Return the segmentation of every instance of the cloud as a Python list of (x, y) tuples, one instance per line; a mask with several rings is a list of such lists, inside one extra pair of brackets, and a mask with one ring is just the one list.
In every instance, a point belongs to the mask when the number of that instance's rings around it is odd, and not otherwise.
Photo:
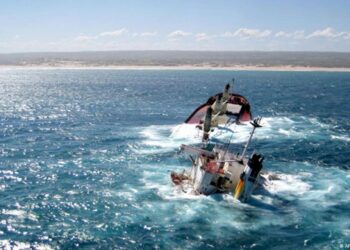
[(334, 29), (330, 27), (327, 27), (327, 28), (319, 30), (314, 31), (307, 35), (305, 33), (303, 30), (296, 31), (292, 32), (288, 32), (280, 31), (275, 34), (275, 37), (280, 38), (304, 39), (321, 38), (336, 39), (334, 38), (350, 39), (350, 33), (348, 32), (338, 32)]
[(117, 30), (111, 31), (102, 32), (97, 36), (100, 37), (104, 37), (108, 36), (113, 37), (117, 37), (122, 35), (128, 33), (128, 30), (126, 28), (122, 28)]
[(195, 36), (197, 41), (205, 41), (210, 39), (210, 37), (205, 33), (197, 33)]
[(117, 30), (112, 31), (108, 31), (102, 32), (97, 35), (93, 36), (84, 35), (80, 35), (73, 39), (76, 41), (81, 42), (87, 42), (95, 40), (98, 40), (99, 38), (106, 37), (117, 37), (128, 33), (128, 31), (126, 28), (122, 28)]
[(191, 35), (193, 33), (183, 31), (181, 30), (175, 30), (177, 31), (172, 31), (174, 32), (169, 33), (167, 37), (172, 40), (178, 40), (178, 39), (186, 37)]
[(92, 36), (80, 35), (75, 38), (73, 39), (76, 41), (82, 42), (86, 42), (90, 41), (95, 40), (99, 37), (95, 36)]
[(289, 37), (289, 33), (287, 33), (283, 31), (280, 31), (276, 33), (275, 36), (276, 37)]
[(280, 31), (275, 34), (275, 37), (280, 38), (285, 38), (300, 39), (304, 39), (305, 37), (305, 32), (303, 30), (299, 30), (294, 32), (288, 33), (289, 32)]
[(328, 27), (322, 30), (317, 30), (313, 32), (309, 35), (307, 37), (308, 39), (313, 38), (342, 38), (349, 39), (350, 37), (350, 33), (346, 32), (338, 32), (333, 29), (334, 28)]
[[(98, 32), (94, 34), (80, 34), (73, 41), (71, 37), (66, 45), (61, 47), (67, 47), (71, 46), (74, 50), (77, 48), (81, 50), (87, 49), (98, 48), (103, 50), (112, 49), (121, 49), (125, 48), (138, 49), (148, 48), (157, 49), (201, 49), (213, 50), (233, 49), (231, 50), (241, 49), (248, 50), (265, 49), (270, 50), (274, 49), (283, 50), (349, 50), (349, 45), (345, 45), (350, 41), (350, 31), (339, 31), (329, 27), (311, 30), (307, 32), (303, 30), (281, 30), (271, 31), (269, 27), (258, 29), (242, 27), (225, 33), (216, 33), (198, 32), (191, 30), (176, 30), (164, 34), (157, 31), (147, 30), (136, 32), (123, 28), (108, 31)], [(234, 38), (236, 42), (231, 45), (223, 45), (222, 37), (227, 37)], [(55, 48), (53, 44), (49, 46)], [(161, 39), (155, 39), (156, 36)], [(254, 42), (259, 40), (259, 43)]]
[(246, 28), (240, 28), (233, 32), (226, 32), (222, 35), (225, 37), (238, 37), (243, 39), (258, 38), (262, 38), (270, 36), (272, 32), (269, 30), (250, 29)]
[(155, 32), (147, 32), (137, 33), (133, 33), (134, 38), (135, 37), (139, 36), (140, 37), (153, 37), (158, 35), (158, 32), (154, 31)]
[(231, 32), (226, 32), (221, 36), (224, 37), (233, 37), (233, 33)]
[(158, 34), (156, 31), (154, 32), (144, 32), (139, 35), (143, 37), (148, 36), (157, 36)]

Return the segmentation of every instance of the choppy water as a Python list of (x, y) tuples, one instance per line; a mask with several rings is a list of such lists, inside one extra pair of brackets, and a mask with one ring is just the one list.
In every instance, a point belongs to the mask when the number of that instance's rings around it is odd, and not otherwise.
[[(290, 72), (177, 71), (88, 70), (0, 70), (0, 248), (73, 248), (77, 247), (94, 248), (147, 249), (151, 248), (172, 249), (262, 249), (298, 249), (306, 247), (330, 249), (343, 248), (350, 245), (350, 183), (350, 133), (350, 73)], [(185, 142), (194, 143), (198, 141), (193, 130), (179, 126), (197, 105), (205, 101), (207, 97), (220, 91), (232, 77), (236, 78), (235, 90), (250, 100), (254, 115), (263, 115), (265, 126), (257, 132), (252, 146), (265, 156), (264, 170), (279, 176), (280, 180), (271, 181), (265, 189), (257, 192), (248, 204), (241, 204), (229, 195), (195, 196), (183, 193), (171, 184), (169, 171), (190, 167), (189, 160), (177, 154), (179, 145)], [(248, 137), (249, 127), (235, 127), (234, 141), (237, 147)]]

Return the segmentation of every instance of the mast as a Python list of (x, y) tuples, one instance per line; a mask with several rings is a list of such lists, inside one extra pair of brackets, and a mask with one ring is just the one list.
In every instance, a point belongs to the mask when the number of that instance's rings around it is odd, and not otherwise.
[(209, 134), (211, 129), (212, 117), (212, 109), (210, 106), (207, 110), (203, 126), (203, 136), (202, 141), (204, 144), (205, 147), (209, 139)]
[(261, 117), (257, 117), (257, 118), (252, 121), (254, 122), (249, 122), (253, 125), (253, 129), (245, 146), (241, 155), (240, 160), (243, 161), (245, 154), (249, 145), (251, 141), (256, 128), (263, 127), (260, 124), (262, 118)]

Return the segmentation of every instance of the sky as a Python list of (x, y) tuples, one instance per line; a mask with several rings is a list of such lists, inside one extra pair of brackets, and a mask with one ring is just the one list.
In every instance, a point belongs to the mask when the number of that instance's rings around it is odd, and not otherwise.
[(95, 51), (118, 50), (166, 50), (261, 51), (331, 51), (350, 52), (350, 0), (344, 0), (236, 0), (98, 0), (0, 0), (0, 53), (58, 51)]

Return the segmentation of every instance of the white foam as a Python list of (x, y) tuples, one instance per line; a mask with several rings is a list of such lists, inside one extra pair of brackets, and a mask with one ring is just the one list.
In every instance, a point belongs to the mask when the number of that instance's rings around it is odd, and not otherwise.
[[(249, 135), (252, 126), (248, 123), (245, 123), (241, 125), (232, 124), (225, 126), (214, 127), (211, 133), (211, 138), (215, 138), (220, 140), (231, 139), (236, 142), (242, 142), (246, 141)], [(181, 140), (182, 143), (197, 143), (201, 142), (201, 139), (204, 133), (200, 129), (196, 128), (196, 124), (182, 124), (175, 127), (174, 128), (170, 136), (172, 139)], [(233, 134), (230, 132), (232, 130)]]
[[(151, 169), (148, 171), (144, 171), (143, 174), (144, 177), (141, 179), (146, 189), (152, 189), (156, 190), (157, 194), (161, 197), (166, 200), (176, 200), (189, 199), (193, 200), (198, 199), (203, 199), (203, 196), (199, 195), (196, 195), (193, 191), (190, 186), (186, 187), (182, 187), (174, 185), (171, 180), (169, 172), (159, 173), (155, 174)], [(181, 169), (181, 166), (169, 166), (168, 169)], [(146, 169), (149, 166), (145, 166)]]
[(23, 210), (9, 210), (3, 209), (1, 213), (5, 215), (15, 216), (20, 219), (28, 219), (33, 221), (37, 221), (38, 219), (37, 215), (31, 212), (27, 212)]
[(333, 181), (328, 180), (326, 181), (319, 182), (319, 184), (324, 184), (320, 188), (316, 190), (312, 190), (308, 193), (308, 197), (307, 198), (311, 200), (323, 201), (323, 203), (330, 203), (335, 201), (333, 199), (329, 199), (329, 195), (330, 196), (338, 197), (339, 200), (341, 198), (337, 196), (339, 195), (339, 193), (343, 192), (344, 189), (345, 188), (340, 185), (337, 184)]
[(25, 217), (26, 212), (22, 210), (9, 210), (3, 209), (2, 212), (2, 214), (10, 215), (19, 217), (23, 217), (21, 218)]
[(194, 124), (189, 124), (183, 123), (172, 128), (170, 138), (179, 139), (187, 139), (191, 138), (196, 139), (202, 138), (200, 136), (199, 129), (195, 127), (197, 126)]
[(311, 185), (301, 180), (301, 176), (296, 175), (282, 174), (278, 174), (274, 175), (276, 176), (273, 180), (269, 180), (269, 176), (268, 175), (264, 175), (264, 176), (268, 181), (264, 183), (264, 188), (271, 193), (277, 194), (278, 193), (286, 193), (294, 195), (301, 195), (310, 190), (311, 189)]
[(299, 138), (322, 137), (331, 133), (329, 124), (322, 123), (318, 119), (314, 118), (300, 116), (292, 119), (288, 117), (278, 116), (280, 117), (267, 117), (263, 118), (262, 123), (263, 127), (257, 132), (254, 138), (258, 139), (269, 138), (284, 138), (281, 135), (288, 138)]
[(44, 250), (48, 250), (55, 249), (50, 246), (46, 244), (42, 244), (36, 243), (32, 244), (23, 242), (6, 240), (0, 240), (0, 248), (4, 250), (30, 249), (35, 248), (33, 249)]
[(171, 136), (171, 132), (174, 128), (174, 124), (173, 126), (165, 125), (167, 126), (161, 125), (157, 126), (153, 125), (143, 129), (140, 133), (145, 139), (141, 142), (145, 145), (155, 147), (171, 149), (175, 148), (180, 146), (182, 142), (175, 139), (178, 139)]
[(79, 193), (77, 190), (70, 190), (66, 193), (70, 195), (75, 195)]
[(61, 195), (55, 194), (57, 195), (53, 195), (53, 198), (57, 200), (61, 200), (63, 197)]
[[(201, 142), (202, 135), (202, 131), (197, 128), (195, 124), (186, 124), (184, 123), (179, 125), (153, 125), (142, 129), (140, 133), (144, 139), (141, 143), (151, 148), (144, 148), (138, 151), (142, 153), (153, 153), (169, 151), (179, 147), (182, 144), (192, 144)], [(267, 117), (262, 119), (261, 123), (263, 127), (257, 130), (253, 138), (258, 140), (265, 139), (269, 139), (284, 136), (291, 138), (300, 138), (314, 133), (317, 128), (312, 128), (308, 125), (304, 125), (305, 121), (299, 122), (293, 120), (287, 117)], [(241, 125), (234, 124), (213, 128), (213, 132), (211, 133), (211, 137), (221, 140), (232, 139), (233, 142), (238, 143), (244, 143), (248, 138), (253, 127), (248, 122)], [(311, 119), (308, 124), (316, 124), (320, 127), (325, 127), (315, 119)], [(234, 131), (233, 135), (230, 131)]]
[(292, 129), (293, 128), (285, 129), (280, 128), (279, 130), (278, 128), (278, 131), (279, 133), (288, 137), (300, 138), (305, 136), (307, 134), (303, 132), (298, 132)]
[(342, 135), (338, 136), (334, 135), (331, 135), (331, 139), (334, 140), (339, 140), (343, 141), (350, 142), (350, 137), (348, 136)]
[(15, 173), (13, 171), (9, 170), (0, 170), (0, 173), (3, 174), (13, 175)]
[(321, 128), (329, 128), (330, 126), (331, 125), (327, 124), (321, 122), (316, 118), (308, 118), (308, 121), (312, 124), (317, 126)]

